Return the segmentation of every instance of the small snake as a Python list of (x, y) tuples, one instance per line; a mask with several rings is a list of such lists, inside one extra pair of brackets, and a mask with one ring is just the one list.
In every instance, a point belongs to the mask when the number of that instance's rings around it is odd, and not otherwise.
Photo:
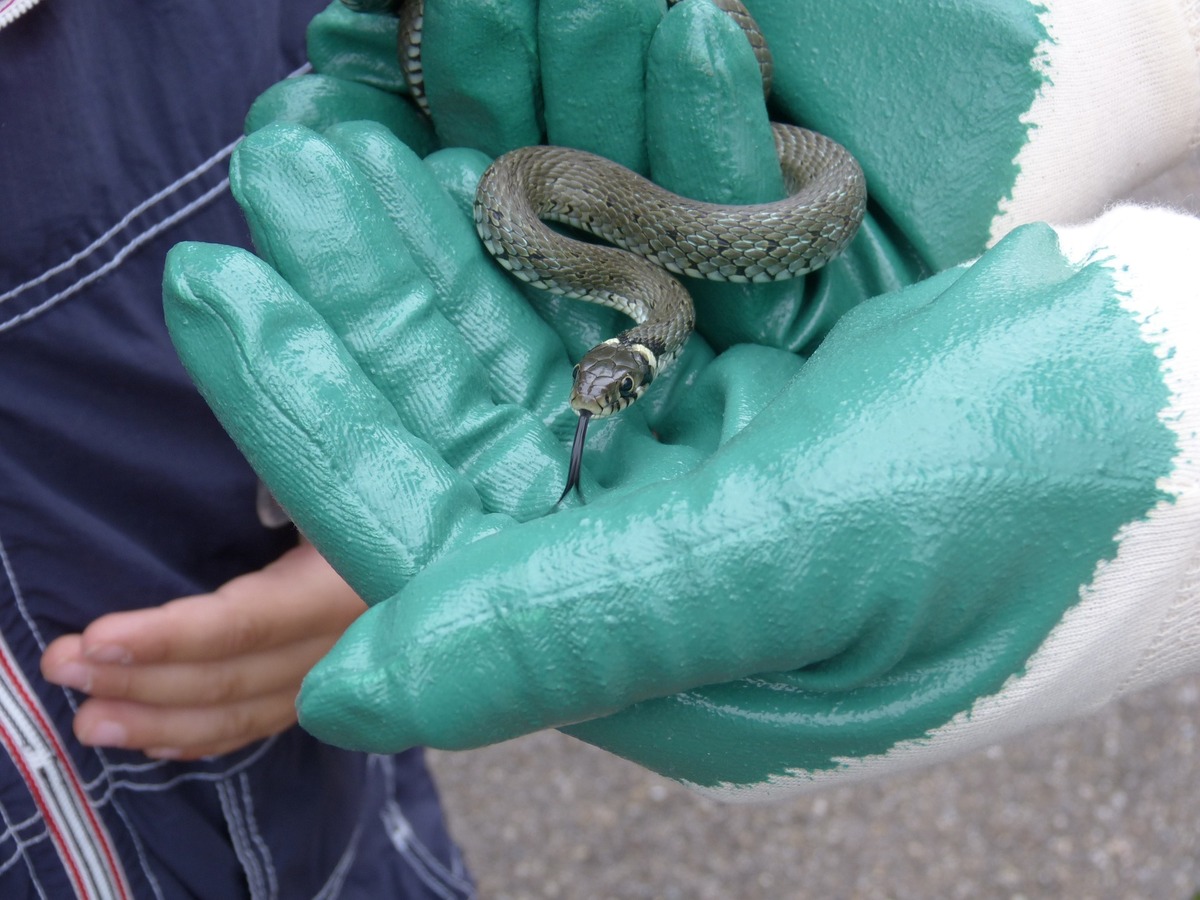
[[(818, 269), (844, 250), (862, 222), (866, 200), (865, 178), (856, 160), (838, 142), (795, 126), (771, 123), (788, 197), (780, 201), (752, 205), (719, 205), (690, 200), (667, 191), (616, 163), (580, 150), (551, 146), (524, 147), (502, 155), (486, 170), (477, 188), (474, 210), (477, 229), (488, 251), (516, 277), (544, 290), (618, 309), (638, 324), (591, 349), (574, 368), (570, 404), (579, 417), (573, 444), (567, 483), (559, 502), (578, 484), (588, 421), (617, 413), (632, 404), (679, 353), (694, 326), (694, 306), (685, 288), (667, 272), (729, 282), (764, 282), (792, 278)], [(410, 36), (401, 36), (401, 55), (414, 97), (425, 107), (419, 52), (422, 3), (409, 3), (406, 15)], [(770, 90), (772, 63), (764, 38), (740, 0), (712, 0), (743, 27), (759, 61), (766, 93)], [(542, 220), (566, 223), (624, 249), (584, 243), (550, 230)]]

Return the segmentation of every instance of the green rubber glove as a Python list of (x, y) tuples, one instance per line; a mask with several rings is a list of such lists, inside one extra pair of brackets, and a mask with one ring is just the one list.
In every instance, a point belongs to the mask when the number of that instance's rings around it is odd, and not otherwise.
[[(739, 346), (716, 356), (695, 338), (672, 379), (597, 434), (589, 452), (588, 507), (550, 512), (563, 467), (561, 418), (550, 408), (563, 396), (570, 363), (557, 334), (528, 313), (518, 294), (488, 285), (468, 304), (457, 300), (461, 272), (491, 272), (462, 235), (452, 202), (416, 173), (394, 177), (402, 150), (386, 131), (339, 125), (325, 139), (278, 125), (253, 135), (238, 152), (232, 180), (268, 264), (224, 248), (184, 245), (171, 255), (166, 304), (179, 351), (221, 418), (300, 525), (375, 606), (310, 677), (299, 701), (303, 725), (336, 744), (394, 750), (414, 743), (469, 747), (546, 726), (577, 722), (580, 736), (694, 785), (768, 792), (963, 751), (1196, 665), (1195, 655), (1160, 626), (1195, 608), (1178, 584), (1186, 566), (1152, 566), (1197, 544), (1185, 472), (1194, 451), (1195, 357), (1181, 323), (1198, 278), (1184, 248), (1195, 244), (1195, 223), (1167, 214), (1114, 213), (1101, 227), (1061, 233), (1040, 225), (1020, 230), (967, 268), (876, 298), (844, 318), (810, 361), (764, 346)], [(871, 262), (848, 307), (878, 278), (904, 285), (922, 267), (980, 252), (993, 236), (890, 209), (852, 252)], [(866, 128), (855, 151), (881, 172), (889, 144), (914, 140), (912, 123)], [(721, 141), (720, 128), (687, 134), (685, 111), (667, 131), (699, 160)], [(429, 160), (446, 185), (469, 183), (479, 159), (458, 154)], [(589, 343), (585, 315), (557, 330), (577, 345)], [(991, 70), (974, 87), (983, 96), (1012, 87)], [(1024, 84), (1037, 43), (1022, 64), (1011, 46), (1013, 83)], [(863, 82), (861, 91), (903, 95), (906, 85)], [(667, 21), (704, 22), (692, 0)], [(842, 41), (862, 32), (851, 10)], [(656, 141), (649, 162), (675, 157)], [(422, 246), (444, 255), (430, 272)], [(1104, 653), (1104, 677), (1096, 677), (1093, 652)]]

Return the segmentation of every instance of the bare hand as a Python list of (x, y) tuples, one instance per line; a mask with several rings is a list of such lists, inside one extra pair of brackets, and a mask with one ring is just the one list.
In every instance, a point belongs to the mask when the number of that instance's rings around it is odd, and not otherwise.
[(180, 598), (158, 607), (106, 615), (94, 621), (80, 634), (64, 635), (48, 646), (40, 665), (46, 680), (90, 694), (75, 718), (74, 731), (83, 744), (140, 749), (155, 758), (191, 759), (232, 751), (283, 730), (296, 722), (294, 703), (301, 680), (366, 606), (307, 542), (261, 570), (236, 578), (209, 594)]

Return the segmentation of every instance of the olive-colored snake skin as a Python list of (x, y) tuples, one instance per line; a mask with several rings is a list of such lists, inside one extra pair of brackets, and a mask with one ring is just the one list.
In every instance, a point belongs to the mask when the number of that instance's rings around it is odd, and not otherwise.
[[(550, 146), (521, 147), (496, 159), (477, 185), (475, 223), (486, 248), (515, 276), (539, 288), (619, 309), (639, 324), (590, 350), (575, 368), (570, 404), (580, 416), (564, 498), (577, 483), (589, 418), (609, 416), (632, 404), (681, 349), (694, 325), (693, 304), (686, 290), (669, 272), (723, 281), (754, 282), (782, 280), (814, 271), (839, 254), (853, 238), (865, 214), (866, 190), (862, 170), (848, 151), (831, 139), (795, 126), (772, 123), (788, 197), (775, 202), (740, 206), (703, 203), (674, 195), (618, 164), (579, 150)], [(415, 96), (424, 105), (419, 57), (421, 4), (409, 4), (400, 52)], [(771, 57), (756, 23), (739, 0), (712, 0), (739, 23), (755, 50), (769, 92)], [(623, 249), (583, 243), (552, 231), (542, 219), (578, 227)]]

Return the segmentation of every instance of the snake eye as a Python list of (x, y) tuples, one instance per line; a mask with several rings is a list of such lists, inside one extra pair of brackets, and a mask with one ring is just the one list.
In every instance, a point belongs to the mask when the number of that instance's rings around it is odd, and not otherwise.
[(580, 375), (581, 367), (578, 363), (572, 368), (572, 380), (577, 381)]
[(626, 375), (620, 382), (618, 386), (621, 396), (626, 397), (630, 397), (634, 392), (635, 387), (633, 377)]

